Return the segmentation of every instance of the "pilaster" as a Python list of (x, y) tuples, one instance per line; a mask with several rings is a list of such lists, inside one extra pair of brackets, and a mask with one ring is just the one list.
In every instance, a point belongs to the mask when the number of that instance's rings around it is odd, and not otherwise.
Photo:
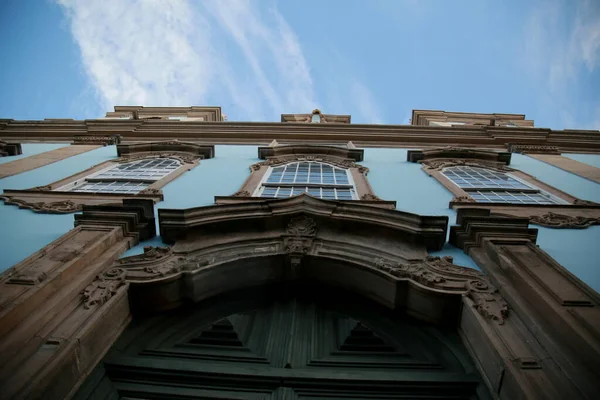
[[(100, 274), (106, 271), (118, 256), (141, 240), (155, 236), (155, 223), (152, 200), (131, 199), (118, 206), (85, 206), (82, 215), (75, 215), (75, 228), (47, 246), (3, 273), (0, 279), (0, 380), (4, 398), (65, 398), (71, 389), (92, 370), (130, 320), (129, 306), (126, 293), (126, 284), (104, 287), (106, 296), (91, 306), (84, 304), (82, 292)], [(110, 318), (102, 315), (110, 309)]]
[[(595, 398), (600, 388), (600, 296), (592, 289), (569, 272), (536, 245), (537, 230), (528, 228), (528, 218), (520, 218), (496, 216), (484, 209), (459, 209), (457, 217), (458, 226), (451, 227), (450, 242), (463, 250), (472, 257), (495, 285), (509, 305), (509, 319), (514, 321), (516, 330), (497, 329), (493, 336), (489, 335), (486, 345), (499, 354), (505, 353), (505, 357), (499, 357), (504, 365), (500, 370), (504, 377), (497, 389), (501, 399), (503, 391), (514, 398), (515, 394), (540, 393), (550, 390), (545, 397), (567, 398)], [(467, 314), (461, 326), (467, 341), (476, 341), (477, 334), (469, 327)], [(473, 349), (474, 357), (482, 363), (486, 362), (479, 344)], [(522, 352), (530, 354), (520, 358), (523, 362), (515, 368), (515, 355)], [(497, 343), (492, 343), (495, 336)]]

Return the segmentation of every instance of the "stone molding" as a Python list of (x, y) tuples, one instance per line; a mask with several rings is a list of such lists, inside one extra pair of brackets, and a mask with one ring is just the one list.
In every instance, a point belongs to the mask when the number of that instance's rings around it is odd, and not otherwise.
[(482, 168), (494, 170), (502, 172), (510, 172), (515, 170), (513, 169), (501, 164), (481, 160), (459, 159), (432, 159), (428, 160), (422, 160), (418, 162), (422, 164), (425, 169), (433, 171), (441, 171), (445, 168), (456, 166), (468, 166), (478, 168)]
[(421, 150), (407, 150), (407, 161), (411, 162), (415, 162), (438, 159), (466, 159), (483, 161), (489, 163), (494, 163), (507, 165), (510, 164), (511, 157), (511, 153), (490, 151), (473, 148), (465, 148), (449, 146), (445, 147)]
[(22, 147), (20, 143), (8, 143), (1, 140), (0, 141), (0, 157), (13, 156), (22, 154)]
[(154, 203), (152, 200), (140, 199), (122, 199), (122, 205), (102, 205), (94, 206), (84, 205), (82, 214), (75, 214), (75, 226), (106, 226), (117, 225), (122, 227), (125, 236), (132, 236), (140, 240), (146, 240), (155, 236), (156, 232), (154, 212)]
[(594, 218), (578, 216), (571, 216), (549, 212), (542, 215), (535, 215), (530, 217), (530, 223), (546, 227), (562, 229), (584, 229), (594, 225), (600, 225), (600, 217)]
[(2, 131), (2, 140), (57, 141), (72, 141), (74, 136), (108, 131), (121, 135), (123, 142), (172, 140), (173, 137), (183, 140), (197, 140), (218, 144), (251, 144), (264, 143), (274, 139), (282, 141), (319, 143), (324, 144), (337, 143), (344, 144), (351, 140), (364, 146), (413, 147), (442, 145), (459, 146), (474, 146), (499, 149), (506, 149), (506, 143), (542, 146), (555, 146), (564, 152), (600, 153), (600, 135), (598, 131), (580, 130), (552, 130), (543, 128), (525, 127), (510, 128), (490, 126), (442, 127), (399, 125), (312, 124), (298, 123), (204, 122), (121, 120), (108, 120), (60, 121), (21, 121), (9, 120)]
[(82, 210), (83, 206), (82, 204), (77, 204), (70, 200), (65, 200), (49, 202), (35, 202), (31, 203), (21, 199), (16, 198), (12, 196), (0, 196), (0, 199), (4, 201), (6, 205), (17, 205), (19, 208), (28, 209), (35, 212), (40, 213), (60, 214), (77, 212)]
[(185, 160), (204, 159), (209, 159), (214, 157), (214, 145), (210, 146), (187, 142), (181, 142), (178, 140), (170, 140), (166, 141), (143, 143), (121, 144), (117, 146), (117, 154), (121, 157), (130, 157), (138, 155), (146, 156), (149, 153), (161, 153), (160, 157), (166, 157), (182, 153), (181, 157)]
[(457, 211), (457, 226), (450, 226), (450, 232), (449, 243), (463, 250), (468, 254), (470, 247), (480, 247), (484, 239), (492, 237), (498, 239), (530, 241), (536, 243), (538, 230), (534, 228), (529, 228), (529, 218), (499, 216), (493, 215), (489, 209), (477, 208), (462, 208)]
[(367, 175), (369, 170), (368, 168), (357, 164), (354, 160), (318, 154), (316, 155), (292, 154), (294, 155), (288, 155), (277, 157), (270, 157), (263, 161), (252, 165), (250, 170), (256, 171), (264, 166), (271, 167), (286, 164), (291, 162), (314, 161), (328, 163), (341, 168), (356, 168), (362, 174)]
[(306, 155), (335, 157), (340, 158), (345, 160), (350, 159), (358, 162), (363, 161), (364, 153), (364, 149), (349, 148), (345, 148), (333, 146), (298, 145), (284, 145), (286, 146), (276, 145), (278, 146), (259, 147), (258, 152), (259, 158), (263, 160), (272, 157), (277, 158), (285, 156), (300, 155)]
[(80, 135), (78, 136), (74, 136), (72, 144), (75, 145), (100, 145), (104, 146), (111, 145), (118, 145), (121, 141), (121, 136), (119, 135), (104, 136), (96, 135)]
[(445, 241), (448, 218), (444, 216), (422, 216), (405, 212), (377, 207), (366, 203), (351, 201), (344, 202), (318, 199), (306, 194), (283, 199), (251, 198), (244, 202), (186, 209), (159, 209), (159, 222), (161, 235), (165, 243), (174, 243), (178, 237), (189, 234), (196, 230), (215, 229), (221, 224), (225, 224), (242, 219), (247, 220), (253, 220), (257, 223), (269, 218), (288, 215), (300, 212), (310, 215), (330, 216), (344, 221), (367, 224), (373, 229), (381, 228), (390, 229), (397, 235), (409, 238), (413, 241), (424, 243), (428, 249), (441, 249)]
[(558, 146), (549, 146), (531, 145), (527, 145), (509, 144), (507, 145), (509, 153), (533, 154), (550, 154), (559, 155), (561, 154), (560, 150)]

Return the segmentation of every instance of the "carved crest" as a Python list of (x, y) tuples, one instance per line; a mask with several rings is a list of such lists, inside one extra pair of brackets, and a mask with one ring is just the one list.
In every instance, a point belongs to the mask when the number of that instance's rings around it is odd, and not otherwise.
[(126, 284), (124, 269), (117, 268), (113, 268), (98, 277), (82, 292), (84, 308), (89, 309), (96, 305), (101, 305), (105, 303), (117, 293), (118, 289)]
[(298, 236), (315, 236), (317, 232), (317, 226), (314, 220), (303, 214), (298, 216), (291, 218), (286, 228), (287, 233), (291, 235)]

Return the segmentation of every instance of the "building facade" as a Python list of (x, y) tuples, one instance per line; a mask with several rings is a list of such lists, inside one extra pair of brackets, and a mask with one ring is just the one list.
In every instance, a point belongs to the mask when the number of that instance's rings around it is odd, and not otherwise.
[(402, 398), (495, 399), (596, 399), (600, 388), (600, 131), (539, 129), (523, 115), (413, 110), (411, 125), (357, 125), (346, 115), (329, 115), (317, 110), (304, 114), (282, 114), (280, 122), (229, 122), (218, 107), (117, 107), (104, 118), (93, 120), (50, 119), (42, 121), (0, 120), (0, 249), (0, 383), (2, 398), (85, 399), (145, 398), (284, 399), (398, 399)]

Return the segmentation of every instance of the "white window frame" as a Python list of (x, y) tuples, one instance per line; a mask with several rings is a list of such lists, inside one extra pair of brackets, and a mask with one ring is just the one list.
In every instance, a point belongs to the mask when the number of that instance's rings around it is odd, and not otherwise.
[[(358, 196), (355, 182), (349, 169), (340, 167), (326, 162), (318, 161), (299, 160), (273, 166), (270, 166), (257, 186), (252, 195), (252, 197), (262, 197), (262, 193), (266, 187), (303, 187), (326, 188), (349, 189), (351, 196), (351, 200), (358, 200)], [(267, 183), (268, 180), (275, 168), (282, 167), (292, 164), (296, 164), (297, 163), (316, 163), (329, 166), (336, 170), (343, 170), (346, 174), (348, 180), (348, 184), (326, 184), (298, 183), (293, 182), (288, 184), (286, 183)], [(266, 199), (275, 199), (270, 197), (263, 197)], [(338, 199), (329, 199), (333, 201)], [(276, 199), (283, 199), (280, 197)]]
[[(104, 192), (100, 191), (96, 192), (87, 192), (85, 191), (79, 192), (72, 190), (87, 184), (102, 181), (107, 183), (117, 181), (124, 182), (145, 183), (147, 187), (177, 171), (185, 165), (183, 163), (175, 158), (166, 157), (162, 158), (154, 157), (150, 157), (141, 159), (129, 161), (108, 166), (107, 167), (57, 188), (53, 191), (67, 191), (75, 193), (88, 193), (109, 194), (113, 192)], [(129, 179), (125, 178), (113, 178), (107, 177), (100, 180), (96, 181), (96, 177), (101, 175), (124, 164), (135, 163), (151, 160), (156, 160), (154, 159), (162, 160), (167, 159), (175, 161), (180, 164), (179, 166), (166, 174), (155, 179), (150, 178), (146, 179), (140, 178), (133, 178)], [(130, 193), (116, 192), (113, 193), (125, 195)], [(139, 193), (136, 192), (131, 194)]]
[[(468, 188), (470, 187), (462, 187), (454, 181), (454, 179), (446, 174), (446, 171), (462, 166), (452, 166), (445, 168), (441, 171), (443, 176), (468, 195), (478, 192), (509, 192), (513, 193), (538, 194), (549, 199), (549, 202), (544, 203), (497, 202), (500, 204), (534, 204), (538, 205), (559, 204), (568, 204), (566, 201), (539, 188), (527, 181), (511, 174), (506, 172), (498, 171), (489, 168), (474, 166), (463, 166), (467, 168), (484, 170), (503, 175), (515, 180), (528, 188), (496, 187), (492, 188), (480, 187)], [(479, 202), (474, 199), (477, 203), (484, 204), (490, 204), (485, 202)]]

